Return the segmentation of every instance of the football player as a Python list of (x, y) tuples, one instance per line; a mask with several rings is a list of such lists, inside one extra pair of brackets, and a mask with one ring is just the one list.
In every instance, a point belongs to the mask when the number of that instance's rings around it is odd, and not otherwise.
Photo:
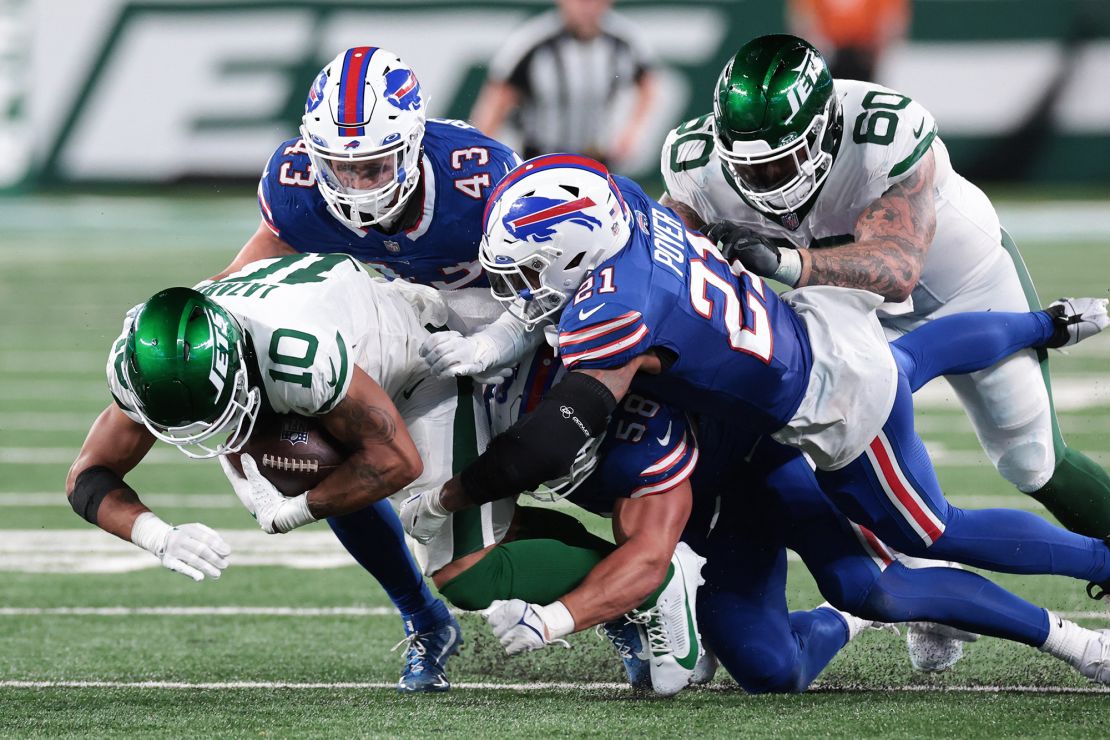
[[(886, 341), (874, 311), (882, 299), (868, 291), (822, 286), (797, 290), (780, 298), (752, 273), (725, 261), (706, 238), (686, 231), (676, 214), (647, 197), (633, 181), (611, 175), (593, 160), (571, 155), (551, 155), (531, 160), (510, 173), (497, 188), (487, 209), (482, 257), (495, 293), (526, 326), (556, 320), (559, 355), (569, 372), (522, 421), (494, 439), (477, 461), (448, 483), (407, 503), (413, 536), (435, 532), (438, 518), (472, 505), (516, 494), (567, 472), (581, 447), (606, 429), (607, 419), (633, 383), (661, 400), (801, 450), (814, 461), (820, 486), (843, 513), (907, 555), (945, 559), (1004, 572), (1061, 574), (1089, 581), (1088, 592), (1110, 586), (1110, 548), (1103, 541), (1065, 531), (1026, 511), (961, 509), (946, 502), (912, 419), (912, 393), (926, 378), (981, 369), (1021, 348), (1071, 345), (1102, 330), (1108, 323), (1105, 299), (1072, 299), (1035, 313), (1006, 314), (1001, 332), (997, 321), (979, 323), (977, 315), (949, 318), (967, 325), (960, 333), (948, 328), (927, 354)], [(1060, 638), (1062, 629), (1045, 617), (1037, 624), (1047, 642)]]
[[(374, 573), (402, 613), (410, 645), (406, 668), (398, 687), (403, 691), (445, 691), (449, 686), (443, 667), (461, 639), (458, 623), (440, 600), (432, 596), (408, 551), (396, 516), (385, 498), (414, 484), (424, 486), (441, 481), (452, 466), (451, 421), (471, 407), (468, 383), (430, 377), (418, 347), (428, 335), (425, 324), (443, 324), (447, 311), (436, 290), (372, 277), (347, 255), (297, 255), (258, 261), (201, 289), (170, 288), (157, 294), (126, 317), (122, 334), (113, 345), (106, 370), (114, 402), (97, 418), (67, 479), (67, 493), (76, 512), (92, 523), (153, 553), (168, 568), (198, 580), (217, 577), (228, 564), (229, 547), (215, 531), (199, 523), (170, 526), (147, 508), (124, 479), (159, 439), (174, 445), (191, 457), (218, 457), (236, 491), (264, 531), (278, 534), (326, 517), (342, 542), (373, 537), (378, 548)], [(320, 417), (325, 427), (351, 454), (345, 463), (311, 491), (286, 499), (263, 477), (249, 455), (243, 455), (240, 473), (224, 457), (244, 445), (260, 410)], [(358, 557), (364, 545), (348, 548)]]
[[(660, 161), (667, 190), (662, 202), (675, 210), (690, 229), (702, 230), (720, 246), (726, 258), (739, 260), (750, 272), (793, 286), (827, 285), (866, 289), (889, 301), (879, 316), (890, 339), (937, 318), (967, 311), (1033, 311), (1041, 306), (1021, 257), (984, 192), (954, 171), (932, 115), (908, 96), (869, 82), (833, 79), (820, 53), (806, 41), (786, 34), (759, 37), (742, 46), (720, 75), (711, 113), (684, 123), (668, 134)], [(1063, 442), (1051, 403), (1046, 352), (1029, 348), (979, 372), (949, 378), (990, 460), (1006, 480), (1047, 507), (1067, 528), (1092, 536), (1110, 535), (1110, 478), (1100, 466)]]
[[(298, 136), (279, 143), (266, 165), (258, 186), (260, 226), (219, 278), (257, 260), (307, 252), (349, 254), (385, 276), (444, 290), (452, 308), (451, 328), (428, 337), (422, 351), (437, 376), (476, 374), (480, 380), (498, 381), (498, 368), (508, 365), (540, 340), (527, 336), (518, 322), (507, 320), (489, 295), (477, 256), (482, 211), (491, 188), (520, 160), (513, 151), (460, 120), (427, 120), (428, 98), (413, 69), (389, 50), (362, 45), (342, 51), (320, 71), (309, 89)], [(384, 505), (373, 510), (327, 520), (353, 557), (388, 589), (396, 574), (403, 544), (380, 534), (382, 527), (397, 529), (395, 514)], [(463, 516), (430, 551), (416, 553), (427, 573), (436, 572), (444, 563), (493, 543), (509, 524), (513, 509), (506, 501)], [(426, 630), (453, 629), (444, 612), (436, 622), (405, 628), (417, 640), (409, 646), (409, 663), (438, 654), (420, 643)], [(458, 409), (468, 418), (440, 415), (441, 428), (417, 444), (423, 453), (427, 444), (450, 445), (453, 425), (472, 426), (468, 404)], [(436, 672), (406, 670), (401, 683), (418, 684)], [(477, 442), (472, 432), (466, 432), (458, 449)], [(446, 478), (454, 471), (449, 467), (436, 473)]]

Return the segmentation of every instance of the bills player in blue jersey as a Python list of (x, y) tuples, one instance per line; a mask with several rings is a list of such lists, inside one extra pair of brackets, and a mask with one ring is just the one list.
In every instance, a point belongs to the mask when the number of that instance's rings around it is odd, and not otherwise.
[[(703, 640), (743, 689), (754, 693), (803, 691), (842, 647), (871, 623), (945, 619), (965, 629), (1032, 645), (1063, 659), (1089, 677), (1106, 682), (1105, 662), (1085, 663), (1073, 645), (1102, 647), (1097, 633), (1061, 619), (1071, 640), (1049, 642), (1044, 620), (1060, 618), (1001, 589), (981, 576), (949, 568), (910, 569), (897, 562), (889, 549), (868, 530), (847, 520), (822, 493), (811, 469), (799, 451), (704, 416), (690, 418), (672, 406), (630, 392), (615, 410), (603, 439), (588, 451), (593, 463), (574, 472), (568, 500), (595, 513), (615, 517), (614, 531), (621, 546), (586, 574), (554, 604), (525, 603), (535, 598), (533, 589), (520, 588), (501, 597), (514, 599), (494, 611), (511, 613), (513, 620), (492, 624), (510, 654), (542, 648), (564, 634), (555, 615), (566, 608), (577, 631), (612, 618), (636, 605), (664, 580), (663, 570), (678, 538), (709, 558), (697, 596), (697, 618)], [(552, 371), (541, 352), (523, 366), (516, 394), (491, 396), (494, 416), (506, 406), (514, 416), (528, 412), (563, 371)], [(829, 603), (808, 611), (789, 611), (785, 595), (787, 547), (799, 553)], [(637, 687), (635, 666), (629, 676)], [(919, 333), (917, 343), (930, 341)], [(919, 349), (908, 339), (910, 352)]]
[[(394, 54), (373, 46), (357, 46), (341, 52), (319, 72), (308, 93), (299, 135), (278, 145), (266, 166), (257, 190), (262, 223), (220, 278), (256, 260), (305, 252), (350, 254), (387, 277), (433, 286), (458, 296), (463, 304), (454, 306), (469, 319), (497, 317), (499, 311), (470, 308), (475, 292), (491, 304), (477, 256), (482, 210), (492, 187), (519, 161), (512, 150), (461, 121), (426, 119), (427, 97), (414, 71)], [(444, 640), (453, 640), (459, 627), (442, 602), (431, 595), (406, 546), (394, 511), (385, 500), (363, 511), (328, 521), (352, 556), (381, 583), (402, 614), (410, 644), (399, 688), (406, 691), (446, 689)], [(510, 360), (526, 346), (525, 334), (518, 322), (497, 320), (467, 339), (454, 332), (441, 332), (429, 340), (433, 359), (465, 360), (454, 374), (482, 371)], [(447, 414), (429, 445), (442, 446), (440, 437), (450, 439), (452, 418)], [(426, 472), (433, 466), (423, 450)], [(445, 476), (452, 471), (448, 457)]]
[(998, 509), (975, 511), (956, 508), (944, 499), (927, 454), (912, 425), (912, 392), (924, 378), (979, 369), (1023, 346), (1062, 346), (1098, 332), (1107, 325), (1105, 300), (1077, 299), (1033, 314), (1010, 314), (997, 346), (981, 340), (937, 342), (926, 355), (888, 346), (873, 311), (881, 299), (868, 292), (822, 286), (797, 290), (781, 298), (737, 265), (735, 274), (707, 239), (687, 232), (675, 214), (647, 197), (633, 181), (611, 177), (598, 162), (570, 155), (551, 155), (526, 162), (501, 181), (487, 208), (483, 263), (490, 273), (493, 292), (527, 325), (558, 319), (558, 348), (569, 373), (528, 416), (492, 442), (486, 452), (460, 475), (411, 504), (424, 530), (436, 528), (436, 518), (479, 502), (516, 493), (564, 472), (583, 442), (601, 433), (616, 402), (633, 385), (666, 401), (802, 450), (815, 462), (820, 485), (842, 512), (906, 554), (950, 560), (1004, 572), (1061, 574), (1090, 581), (1093, 589), (1110, 583), (1110, 549), (1102, 541), (1069, 533), (1030, 513)]

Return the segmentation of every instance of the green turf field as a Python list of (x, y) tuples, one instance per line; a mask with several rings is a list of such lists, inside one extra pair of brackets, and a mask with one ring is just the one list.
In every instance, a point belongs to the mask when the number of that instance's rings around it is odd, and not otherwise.
[[(250, 199), (205, 201), (71, 197), (0, 200), (0, 311), (0, 470), (0, 734), (8, 736), (124, 735), (321, 736), (381, 735), (862, 736), (1090, 736), (1110, 733), (1109, 697), (1058, 662), (1029, 648), (984, 638), (949, 673), (931, 677), (911, 672), (902, 640), (886, 633), (866, 634), (836, 658), (810, 695), (750, 698), (731, 688), (727, 679), (667, 701), (637, 699), (619, 686), (621, 671), (607, 644), (591, 633), (573, 637), (571, 650), (554, 648), (523, 658), (506, 659), (476, 616), (462, 615), (468, 646), (450, 667), (455, 689), (444, 697), (399, 697), (391, 687), (400, 672), (401, 652), (389, 652), (403, 633), (380, 588), (348, 561), (324, 525), (281, 536), (263, 535), (240, 507), (215, 463), (191, 461), (162, 446), (128, 479), (168, 522), (202, 521), (225, 532), (234, 549), (233, 564), (220, 582), (195, 583), (159, 568), (152, 557), (92, 528), (71, 512), (62, 493), (65, 474), (91, 421), (108, 400), (103, 364), (124, 310), (170, 284), (191, 284), (223, 267), (258, 224)], [(943, 385), (922, 391), (920, 431), (937, 456), (942, 481), (954, 501), (964, 505), (1038, 507), (1014, 492), (987, 466), (968, 424)], [(1044, 298), (1067, 294), (1106, 295), (1110, 284), (1110, 236), (1079, 230), (1058, 238), (1027, 212), (1014, 232)], [(1071, 444), (1110, 465), (1110, 339), (1102, 336), (1053, 362), (1062, 422)], [(1106, 613), (1066, 579), (1003, 576), (999, 583), (1090, 626), (1110, 626)], [(810, 608), (820, 600), (807, 573), (791, 564), (791, 605)], [(1083, 209), (1085, 223), (1099, 225), (1110, 205)]]

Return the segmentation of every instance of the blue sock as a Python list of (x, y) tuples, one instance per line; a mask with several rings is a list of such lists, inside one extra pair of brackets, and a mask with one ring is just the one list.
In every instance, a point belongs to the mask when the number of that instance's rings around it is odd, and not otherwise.
[(957, 561), (972, 566), (1007, 573), (1064, 575), (1087, 581), (1104, 582), (1110, 579), (1110, 548), (1101, 540), (1076, 534), (1051, 524), (1033, 513), (1006, 509), (965, 510), (949, 505), (945, 533), (923, 553), (912, 553), (925, 557)]
[(914, 392), (933, 378), (944, 375), (969, 373), (989, 367), (1017, 351), (1046, 342), (1054, 333), (1053, 322), (1046, 313), (1038, 311), (1030, 313), (990, 312), (972, 312), (943, 317), (926, 323), (891, 343), (892, 351), (899, 365), (905, 372)]
[(848, 628), (841, 615), (829, 609), (820, 608), (808, 611), (795, 611), (790, 613), (790, 625), (799, 646), (799, 661), (798, 690), (803, 690), (820, 674), (835, 655), (848, 642)]
[(406, 632), (425, 631), (450, 619), (446, 605), (434, 596), (428, 588), (405, 543), (400, 521), (387, 500), (382, 500), (361, 510), (344, 515), (328, 518), (328, 523), (339, 540), (356, 561), (378, 581), (401, 614), (406, 623)]
[(856, 616), (888, 622), (919, 621), (938, 622), (981, 634), (1017, 641), (1036, 647), (1043, 645), (1049, 630), (1047, 611), (1016, 596), (977, 574), (951, 568), (929, 568), (911, 569), (893, 562), (880, 577)]

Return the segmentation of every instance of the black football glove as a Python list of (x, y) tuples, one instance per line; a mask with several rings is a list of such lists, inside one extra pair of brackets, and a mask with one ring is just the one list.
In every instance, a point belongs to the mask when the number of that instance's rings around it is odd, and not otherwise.
[(762, 277), (773, 277), (778, 270), (781, 263), (781, 256), (779, 248), (766, 242), (765, 238), (743, 225), (730, 222), (718, 222), (709, 226), (703, 233), (717, 244), (723, 256), (730, 262), (737, 260), (748, 270)]

